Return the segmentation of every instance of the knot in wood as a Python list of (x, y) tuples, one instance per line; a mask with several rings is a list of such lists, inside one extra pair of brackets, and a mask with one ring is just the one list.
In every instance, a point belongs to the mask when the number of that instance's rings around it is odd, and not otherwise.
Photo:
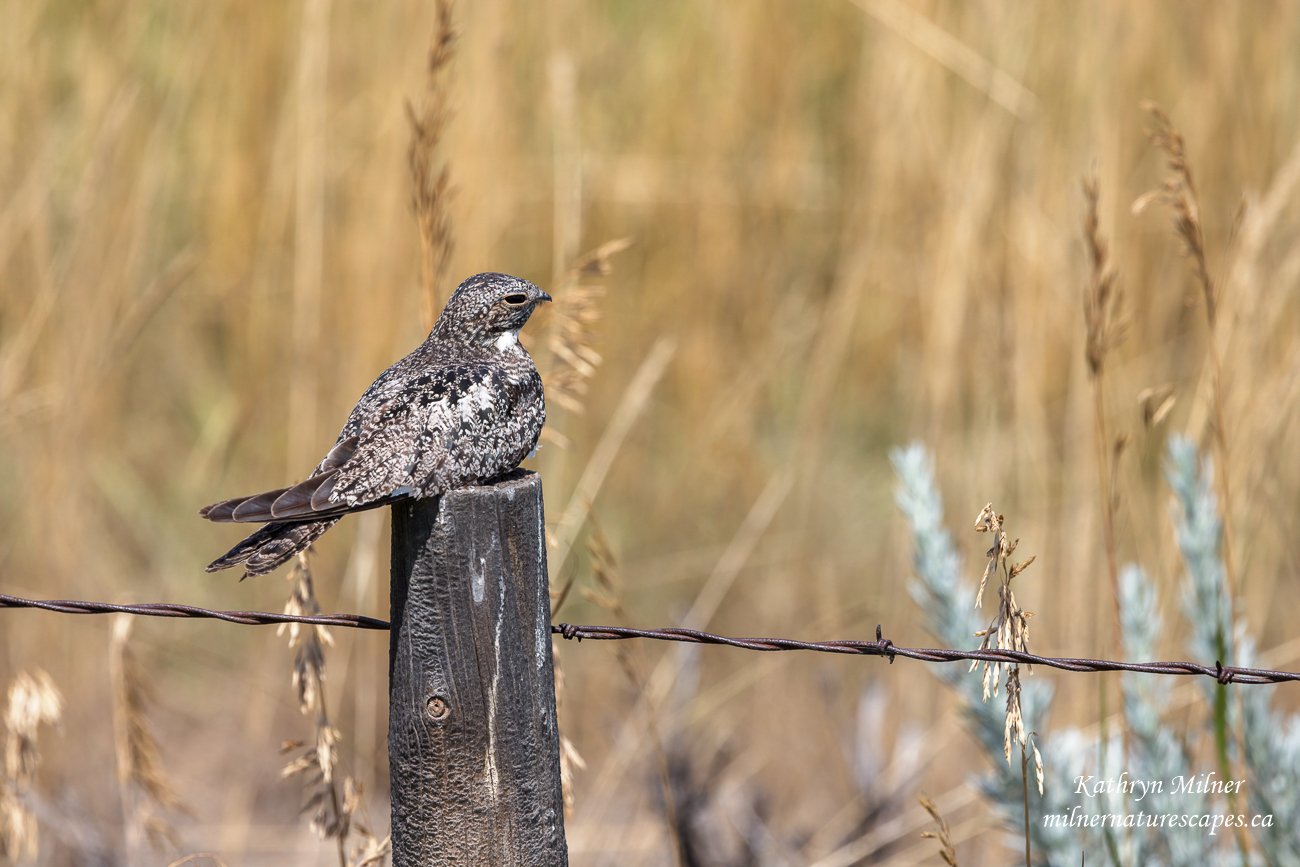
[(450, 706), (442, 696), (434, 695), (428, 698), (426, 702), (426, 713), (429, 718), (434, 721), (441, 721), (446, 719), (450, 713)]

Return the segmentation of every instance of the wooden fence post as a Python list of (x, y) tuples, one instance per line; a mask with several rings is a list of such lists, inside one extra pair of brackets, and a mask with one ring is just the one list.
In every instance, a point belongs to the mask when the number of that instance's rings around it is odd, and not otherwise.
[(560, 777), (541, 481), (536, 474), (517, 471), (494, 485), (453, 490), (437, 500), (415, 501), (394, 506), (392, 536), (389, 748), (392, 812), (393, 867), (449, 865), (554, 867), (567, 864)]

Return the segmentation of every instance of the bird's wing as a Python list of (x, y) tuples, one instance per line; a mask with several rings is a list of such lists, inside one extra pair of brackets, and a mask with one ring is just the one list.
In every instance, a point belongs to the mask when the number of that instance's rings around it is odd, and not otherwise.
[[(359, 439), (356, 435), (341, 438), (320, 463), (310, 478), (293, 486), (230, 499), (207, 506), (200, 510), (200, 516), (218, 522), (265, 522), (322, 518), (354, 510), (343, 504), (329, 505), (325, 499), (316, 497), (323, 489), (327, 498), (329, 484), (339, 471), (355, 454)], [(320, 503), (320, 508), (312, 507), (313, 499)]]
[(345, 428), (344, 435), (309, 478), (293, 486), (215, 503), (199, 513), (212, 521), (271, 522), (315, 520), (386, 505), (410, 497), (413, 487), (426, 494), (488, 478), (512, 468), (528, 449), (514, 456), (515, 449), (501, 449), (501, 440), (515, 438), (511, 396), (501, 373), (488, 365), (459, 365), (431, 371), (412, 380), (407, 387), (359, 404)]
[(340, 470), (330, 485), (329, 496), (332, 502), (368, 503), (394, 490), (409, 486), (426, 495), (494, 476), (513, 467), (514, 463), (505, 466), (494, 441), (509, 434), (513, 418), (513, 399), (502, 372), (486, 364), (461, 364), (437, 369), (416, 379), (399, 401), (389, 401), (362, 424), (356, 453)]

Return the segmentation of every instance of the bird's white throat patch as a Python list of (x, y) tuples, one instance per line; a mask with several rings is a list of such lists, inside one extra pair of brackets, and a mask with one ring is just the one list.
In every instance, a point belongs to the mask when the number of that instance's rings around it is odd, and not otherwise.
[(508, 350), (518, 344), (518, 329), (504, 332), (497, 337), (495, 341), (495, 345), (498, 350), (503, 352)]

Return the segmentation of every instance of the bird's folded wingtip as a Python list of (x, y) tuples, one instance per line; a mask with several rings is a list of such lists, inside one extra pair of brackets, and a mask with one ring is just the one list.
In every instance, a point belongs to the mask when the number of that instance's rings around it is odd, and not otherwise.
[(199, 515), (204, 519), (215, 522), (230, 522), (234, 520), (233, 515), (234, 509), (244, 501), (242, 497), (229, 500), (225, 500), (202, 507), (199, 511)]
[(264, 522), (273, 520), (274, 516), (271, 511), (271, 504), (280, 496), (285, 493), (287, 489), (278, 489), (247, 497), (235, 507), (230, 515), (234, 522)]

